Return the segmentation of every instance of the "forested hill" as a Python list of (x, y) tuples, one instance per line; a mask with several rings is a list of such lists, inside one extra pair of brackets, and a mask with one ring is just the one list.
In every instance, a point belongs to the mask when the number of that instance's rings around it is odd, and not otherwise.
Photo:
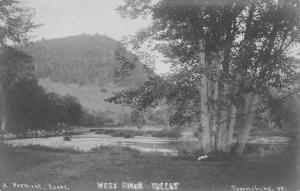
[[(66, 84), (73, 83), (81, 85), (92, 84), (101, 86), (105, 86), (113, 81), (113, 77), (114, 69), (117, 63), (114, 57), (114, 51), (118, 44), (120, 43), (106, 36), (95, 34), (97, 35), (83, 35), (47, 40), (43, 40), (35, 43), (25, 48), (23, 50), (33, 56), (35, 60), (36, 70), (36, 74), (38, 78), (45, 78), (49, 77), (52, 82), (61, 82)], [(138, 85), (147, 79), (146, 74), (141, 64), (138, 64), (130, 76), (123, 81), (123, 86), (133, 86)]]

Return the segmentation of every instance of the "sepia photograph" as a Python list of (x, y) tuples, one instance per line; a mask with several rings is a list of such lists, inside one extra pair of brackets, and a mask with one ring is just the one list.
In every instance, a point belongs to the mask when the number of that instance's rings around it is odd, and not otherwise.
[(0, 0), (0, 191), (300, 191), (300, 0)]

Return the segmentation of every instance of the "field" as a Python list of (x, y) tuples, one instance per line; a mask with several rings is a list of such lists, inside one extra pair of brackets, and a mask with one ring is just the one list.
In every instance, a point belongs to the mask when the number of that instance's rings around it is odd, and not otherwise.
[[(200, 161), (175, 157), (145, 154), (139, 152), (132, 149), (112, 147), (104, 147), (85, 153), (72, 152), (68, 150), (58, 149), (49, 149), (42, 147), (36, 147), (14, 148), (7, 146), (1, 144), (0, 151), (0, 184), (5, 184), (10, 188), (6, 190), (13, 190), (13, 183), (33, 185), (41, 184), (46, 185), (45, 190), (48, 190), (48, 184), (57, 185), (62, 185), (56, 189), (64, 190), (64, 185), (72, 191), (97, 191), (97, 182), (111, 182), (119, 184), (117, 190), (121, 190), (120, 186), (122, 182), (143, 182), (143, 190), (152, 190), (151, 183), (158, 182), (179, 183), (178, 190), (192, 191), (195, 190), (232, 190), (231, 185), (242, 186), (284, 186), (289, 190), (295, 190), (300, 188), (298, 180), (299, 160), (295, 157), (293, 149), (280, 154), (260, 158), (256, 157), (231, 158), (216, 160)], [(23, 190), (31, 190), (29, 189), (20, 189)]]

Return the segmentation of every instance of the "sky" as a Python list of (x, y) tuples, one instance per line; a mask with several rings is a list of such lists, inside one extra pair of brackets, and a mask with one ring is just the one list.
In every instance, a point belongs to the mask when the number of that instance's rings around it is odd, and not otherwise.
[[(33, 31), (34, 40), (48, 39), (57, 38), (82, 34), (90, 34), (92, 35), (97, 33), (101, 35), (105, 35), (119, 41), (126, 35), (132, 35), (140, 29), (151, 24), (151, 20), (137, 19), (127, 19), (123, 18), (117, 13), (116, 8), (122, 4), (124, 0), (23, 0), (25, 6), (33, 8), (36, 11), (33, 20), (36, 24), (41, 24), (41, 26)], [(162, 62), (163, 57), (155, 52), (148, 50), (146, 51), (156, 58), (156, 65), (155, 63), (156, 72), (162, 74), (170, 71), (170, 67)], [(294, 56), (299, 52), (299, 45), (292, 50), (291, 55)], [(300, 56), (296, 57), (300, 59)]]
[[(41, 26), (33, 31), (34, 40), (49, 39), (71, 36), (82, 34), (96, 34), (105, 35), (119, 41), (126, 35), (132, 35), (140, 29), (151, 24), (151, 20), (139, 19), (127, 19), (123, 18), (117, 13), (116, 8), (122, 4), (124, 0), (23, 0), (26, 6), (34, 9), (35, 13), (33, 20), (36, 24), (41, 24)], [(160, 61), (161, 57), (154, 53), (157, 58), (157, 61), (155, 65), (158, 73), (164, 73), (169, 71), (169, 66), (164, 64)]]

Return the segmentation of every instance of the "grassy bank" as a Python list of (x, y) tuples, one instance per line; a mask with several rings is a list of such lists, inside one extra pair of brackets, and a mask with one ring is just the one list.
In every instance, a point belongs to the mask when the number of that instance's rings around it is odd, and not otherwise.
[(240, 185), (249, 186), (253, 185), (274, 186), (284, 185), (293, 188), (298, 180), (295, 167), (299, 164), (292, 155), (288, 156), (274, 156), (266, 158), (233, 158), (228, 160), (206, 161), (186, 160), (174, 157), (151, 156), (142, 154), (130, 149), (120, 149), (105, 147), (99, 148), (89, 153), (75, 153), (67, 151), (64, 152), (39, 148), (14, 148), (2, 145), (0, 148), (0, 182), (4, 182), (8, 183), (15, 181), (20, 183), (37, 184), (48, 184), (65, 185), (69, 186), (72, 191), (97, 191), (97, 181), (117, 182), (119, 184), (124, 181), (133, 182), (138, 182), (140, 181), (144, 183), (144, 190), (152, 190), (150, 186), (150, 182), (180, 182), (179, 190), (191, 191), (196, 190), (230, 190), (230, 185)]

